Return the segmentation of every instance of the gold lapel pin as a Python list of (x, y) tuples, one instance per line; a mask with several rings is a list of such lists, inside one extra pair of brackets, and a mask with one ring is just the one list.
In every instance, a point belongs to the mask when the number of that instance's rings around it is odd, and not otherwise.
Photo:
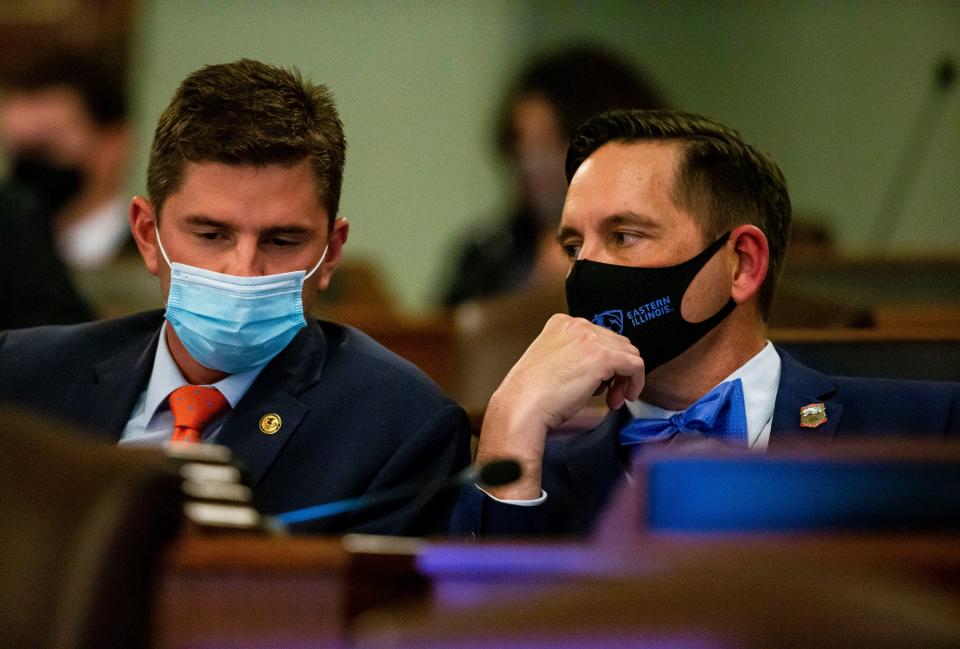
[(800, 426), (806, 428), (815, 428), (828, 421), (824, 403), (811, 403), (800, 408)]
[(263, 415), (259, 421), (259, 427), (262, 433), (269, 435), (273, 435), (280, 430), (282, 423), (281, 417), (275, 413), (269, 413), (264, 415)]

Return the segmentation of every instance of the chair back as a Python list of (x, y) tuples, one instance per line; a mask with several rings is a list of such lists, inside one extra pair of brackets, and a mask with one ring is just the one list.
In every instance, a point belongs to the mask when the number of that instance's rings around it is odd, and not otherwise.
[(960, 381), (960, 326), (951, 330), (939, 329), (928, 330), (902, 329), (860, 330), (771, 330), (770, 338), (797, 360), (804, 364), (830, 375), (903, 379)]
[(160, 450), (126, 449), (84, 441), (82, 432), (2, 406), (0, 410), (0, 633), (2, 647), (33, 647), (82, 649), (89, 647), (148, 647), (152, 596), (159, 552), (178, 529), (182, 510), (182, 494), (176, 470)]

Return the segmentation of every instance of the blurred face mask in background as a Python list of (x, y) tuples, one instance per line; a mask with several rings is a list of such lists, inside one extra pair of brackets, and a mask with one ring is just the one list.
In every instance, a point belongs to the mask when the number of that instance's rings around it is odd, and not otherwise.
[(27, 151), (14, 156), (11, 163), (11, 183), (30, 193), (39, 204), (47, 217), (52, 219), (70, 200), (78, 194), (85, 182), (85, 175), (79, 166), (57, 164), (45, 154), (37, 151)]

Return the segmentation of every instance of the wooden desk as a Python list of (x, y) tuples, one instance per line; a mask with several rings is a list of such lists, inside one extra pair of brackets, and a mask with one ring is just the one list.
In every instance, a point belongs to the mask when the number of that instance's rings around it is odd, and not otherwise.
[(350, 633), (358, 649), (454, 647), (461, 649), (478, 647), (656, 647), (960, 646), (960, 535), (720, 535), (706, 536), (650, 534), (622, 544), (614, 551), (567, 544), (502, 544), (467, 547), (431, 546), (420, 557), (421, 570), (435, 583), (431, 606), (390, 612), (375, 611), (357, 620)]
[(414, 559), (419, 548), (418, 541), (345, 536), (341, 538), (277, 537), (238, 533), (200, 533), (188, 532), (172, 546), (166, 556), (156, 606), (153, 646), (164, 648), (236, 647), (274, 649), (278, 647), (347, 647), (347, 631), (352, 619), (362, 611), (394, 601), (420, 601), (428, 596), (427, 580), (416, 571)]
[[(461, 543), (378, 540), (369, 537), (293, 538), (218, 534), (185, 536), (168, 552), (157, 608), (155, 642), (156, 647), (360, 647), (521, 646), (534, 635), (580, 637), (586, 647), (616, 632), (632, 637), (679, 637), (691, 629), (737, 642), (711, 646), (800, 645), (797, 638), (827, 642), (886, 637), (893, 643), (911, 633), (938, 646), (943, 638), (960, 641), (960, 535), (770, 535), (643, 535), (612, 548), (569, 542)], [(647, 615), (624, 616), (623, 596), (640, 601)], [(783, 606), (800, 607), (785, 616)], [(887, 617), (873, 619), (879, 609)]]

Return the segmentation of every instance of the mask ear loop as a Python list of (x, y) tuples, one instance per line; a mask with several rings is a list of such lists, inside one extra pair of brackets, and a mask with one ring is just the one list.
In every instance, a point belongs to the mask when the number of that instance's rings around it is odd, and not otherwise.
[(172, 264), (161, 242), (157, 223), (155, 222), (155, 231), (157, 243), (160, 250), (164, 259), (169, 267), (172, 268)]
[(317, 270), (322, 264), (325, 258), (328, 251), (329, 246), (329, 242), (325, 247), (323, 252), (319, 260), (315, 266), (304, 276), (304, 281), (310, 278)]

